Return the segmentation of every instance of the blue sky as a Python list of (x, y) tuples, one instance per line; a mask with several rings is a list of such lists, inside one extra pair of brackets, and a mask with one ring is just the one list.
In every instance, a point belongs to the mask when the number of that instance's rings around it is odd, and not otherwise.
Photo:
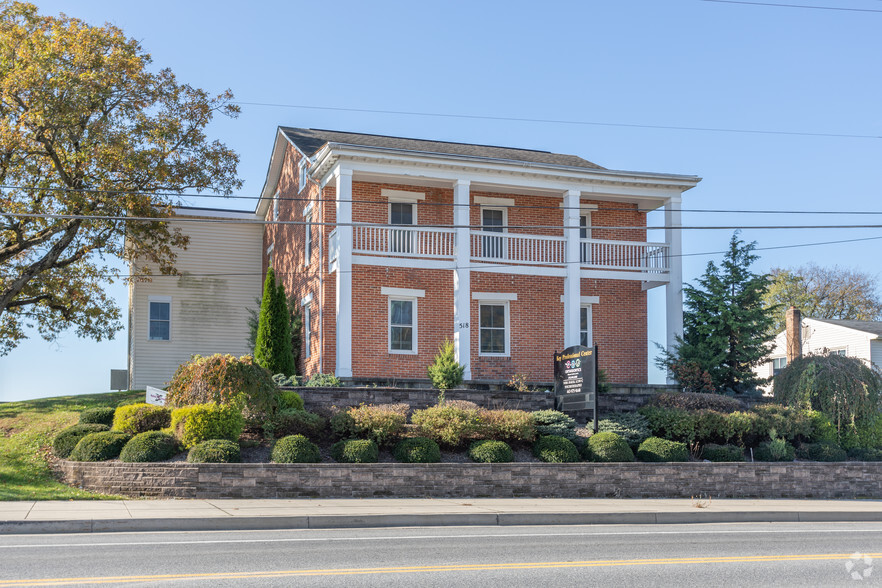
[[(181, 80), (215, 93), (230, 88), (241, 102), (294, 105), (301, 108), (244, 105), (239, 119), (218, 121), (209, 132), (240, 152), (241, 195), (257, 195), (264, 181), (276, 126), (288, 125), (532, 148), (575, 154), (609, 168), (699, 175), (705, 179), (685, 195), (683, 209), (881, 212), (882, 78), (880, 74), (882, 3), (872, 0), (770, 0), (779, 3), (876, 10), (860, 12), (775, 7), (690, 0), (547, 1), (301, 2), (155, 1), (138, 3), (103, 0), (36, 1), (43, 13), (65, 12), (93, 24), (114, 23), (153, 55), (155, 67), (170, 67)], [(96, 343), (68, 334), (52, 344), (33, 338), (0, 360), (0, 400), (107, 391), (110, 369), (126, 367), (125, 331), (112, 341)], [(881, 240), (760, 251), (756, 271), (814, 263), (857, 268), (878, 276)], [(882, 216), (685, 212), (684, 225), (777, 225), (882, 224)], [(742, 236), (765, 248), (882, 236), (880, 229), (744, 229)], [(732, 230), (687, 230), (684, 234), (684, 277), (692, 282), (726, 246)], [(664, 294), (661, 288), (650, 292), (650, 340), (664, 341)], [(303, 106), (569, 121), (560, 123), (408, 115), (308, 108)], [(251, 201), (191, 199), (190, 204), (245, 209)], [(704, 131), (652, 127), (694, 127), (800, 133), (809, 135)], [(110, 287), (123, 309), (126, 304), (126, 288), (119, 284)], [(868, 135), (876, 138), (813, 136), (809, 134)]]

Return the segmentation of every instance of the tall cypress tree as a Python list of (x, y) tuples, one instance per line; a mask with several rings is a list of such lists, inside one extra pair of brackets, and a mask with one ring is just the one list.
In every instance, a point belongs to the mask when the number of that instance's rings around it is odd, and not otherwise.
[(665, 353), (660, 362), (670, 367), (678, 362), (692, 362), (708, 373), (718, 391), (746, 392), (763, 383), (764, 379), (756, 377), (753, 368), (763, 363), (771, 351), (773, 334), (770, 329), (777, 308), (764, 308), (763, 297), (770, 285), (769, 276), (752, 273), (749, 266), (759, 257), (753, 253), (757, 243), (744, 243), (735, 232), (720, 267), (710, 261), (697, 286), (685, 285), (683, 289), (685, 298), (684, 333), (674, 354)]
[(261, 303), (254, 356), (257, 363), (274, 374), (281, 373), (289, 377), (295, 373), (294, 361), (291, 349), (290, 326), (283, 284), (276, 285), (274, 270), (269, 268), (265, 279), (263, 295)]

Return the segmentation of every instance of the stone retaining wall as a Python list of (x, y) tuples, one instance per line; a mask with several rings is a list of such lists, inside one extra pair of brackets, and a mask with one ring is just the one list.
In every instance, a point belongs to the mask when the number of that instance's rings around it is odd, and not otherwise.
[(68, 484), (97, 492), (142, 497), (185, 498), (287, 498), (306, 497), (329, 498), (404, 497), (553, 497), (686, 498), (702, 494), (716, 498), (810, 498), (827, 499), (882, 498), (882, 463), (849, 462), (839, 463), (704, 463), (655, 464), (645, 463), (615, 464), (576, 463), (572, 464), (518, 463), (504, 464), (472, 464), (452, 463), (430, 464), (195, 464), (183, 463), (131, 464), (116, 462), (91, 463), (63, 461), (58, 465), (63, 478)]

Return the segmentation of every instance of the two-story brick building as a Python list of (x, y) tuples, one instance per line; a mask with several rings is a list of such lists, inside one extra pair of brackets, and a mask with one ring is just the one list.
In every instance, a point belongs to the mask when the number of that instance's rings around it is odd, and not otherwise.
[[(641, 383), (647, 379), (647, 288), (666, 287), (668, 344), (682, 328), (680, 209), (681, 193), (697, 185), (699, 177), (610, 170), (575, 156), (530, 150), (286, 127), (279, 129), (257, 215), (269, 221), (264, 232), (264, 269), (271, 263), (289, 293), (301, 300), (304, 319), (301, 373), (332, 372), (342, 378), (421, 378), (443, 339), (452, 339), (468, 380), (503, 380), (518, 372), (535, 381), (552, 379), (552, 352), (573, 344), (599, 344), (600, 364), (613, 382)], [(646, 213), (664, 206), (666, 234), (663, 244), (646, 241)]]

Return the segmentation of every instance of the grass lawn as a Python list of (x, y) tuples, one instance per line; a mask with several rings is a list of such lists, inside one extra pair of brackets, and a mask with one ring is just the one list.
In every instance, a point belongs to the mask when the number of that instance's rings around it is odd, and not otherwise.
[(46, 398), (19, 402), (0, 403), (0, 500), (51, 500), (120, 498), (75, 489), (58, 482), (53, 476), (47, 459), (52, 441), (60, 430), (77, 422), (80, 411), (91, 407), (110, 406), (144, 400), (144, 391), (127, 391), (114, 393)]

